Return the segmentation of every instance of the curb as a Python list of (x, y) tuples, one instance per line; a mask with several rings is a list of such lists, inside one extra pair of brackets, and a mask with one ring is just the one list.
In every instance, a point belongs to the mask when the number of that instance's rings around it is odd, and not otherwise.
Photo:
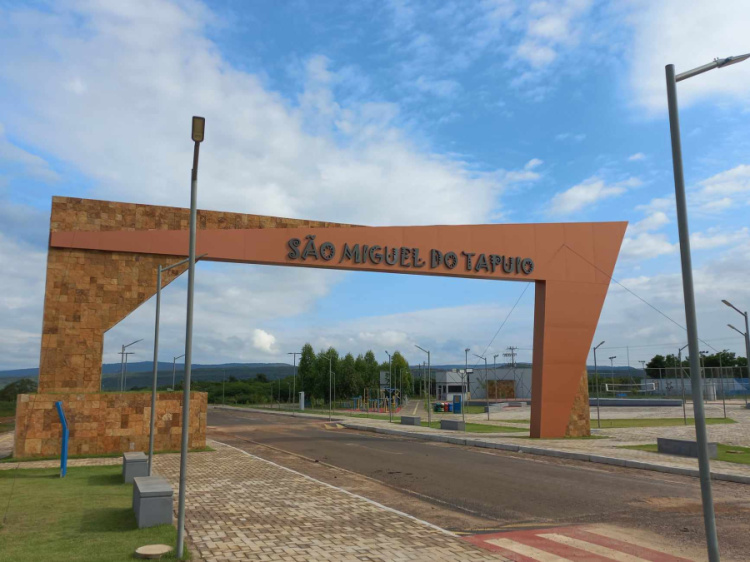
[[(474, 438), (464, 438), (408, 432), (395, 429), (374, 427), (339, 421), (345, 427), (349, 429), (378, 433), (453, 444), (483, 448), (488, 448), (519, 453), (568, 459), (636, 469), (647, 470), (684, 476), (699, 477), (699, 470), (691, 468), (674, 467), (641, 461), (581, 453), (546, 449), (542, 448), (484, 441)], [(750, 476), (746, 476), (715, 472), (711, 471), (711, 479), (743, 484), (750, 484)]]
[[(271, 410), (221, 405), (210, 405), (209, 409), (236, 411), (257, 413), (278, 415), (290, 417), (296, 417), (308, 419), (329, 421), (328, 417), (315, 414), (308, 414), (297, 412), (287, 412), (276, 410)], [(330, 421), (334, 421), (338, 422), (342, 421), (342, 418), (333, 416)]]

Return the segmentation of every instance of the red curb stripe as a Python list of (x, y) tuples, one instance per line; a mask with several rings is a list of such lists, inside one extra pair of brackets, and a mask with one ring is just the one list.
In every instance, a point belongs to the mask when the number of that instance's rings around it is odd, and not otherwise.
[[(487, 540), (481, 537), (488, 537), (488, 535), (476, 535), (461, 538), (485, 550), (487, 550), (501, 554), (506, 558), (515, 562), (539, 562), (534, 559), (485, 541)], [(496, 535), (492, 535), (493, 538), (506, 538), (502, 536), (507, 534), (502, 534), (500, 536)]]
[(678, 557), (658, 551), (630, 543), (615, 539), (589, 531), (577, 529), (571, 529), (563, 533), (567, 536), (585, 541), (648, 560), (652, 562), (691, 562), (689, 559)]
[[(540, 537), (535, 534), (531, 535), (513, 537), (512, 540), (570, 560), (580, 562), (612, 562), (611, 558), (605, 557), (580, 549), (573, 547), (548, 539)], [(537, 531), (541, 533), (549, 533), (555, 531)]]

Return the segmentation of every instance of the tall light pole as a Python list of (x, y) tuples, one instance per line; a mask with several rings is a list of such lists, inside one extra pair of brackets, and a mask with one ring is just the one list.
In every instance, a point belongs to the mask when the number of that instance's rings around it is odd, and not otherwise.
[(419, 349), (427, 354), (427, 392), (426, 398), (427, 404), (428, 427), (431, 427), (431, 410), (430, 406), (431, 394), (430, 366), (430, 351), (423, 348), (415, 344), (415, 347)]
[[(729, 327), (744, 336), (746, 351), (747, 364), (746, 367), (748, 374), (748, 381), (750, 385), (750, 326), (748, 320), (748, 311), (742, 311), (726, 300), (722, 300), (722, 303), (732, 308), (744, 317), (745, 325), (745, 332), (743, 332), (732, 325), (728, 324)], [(747, 386), (746, 389), (745, 396), (746, 406), (747, 404)]]
[(701, 387), (698, 334), (690, 246), (687, 210), (682, 158), (676, 83), (707, 71), (737, 63), (749, 58), (750, 54), (736, 57), (717, 59), (707, 64), (677, 75), (673, 64), (669, 64), (665, 68), (675, 187), (677, 216), (681, 258), (681, 263), (691, 377), (703, 511), (709, 562), (718, 562), (720, 558), (715, 519), (710, 476), (710, 464), (707, 447), (707, 436), (704, 406)]
[(678, 362), (680, 373), (681, 382), (682, 390), (683, 412), (684, 422), (687, 426), (686, 407), (685, 391), (684, 380), (684, 371), (682, 366), (681, 353), (688, 345), (686, 345), (678, 349)]
[(185, 356), (184, 355), (183, 353), (182, 355), (173, 357), (173, 370), (172, 385), (172, 389), (174, 392), (176, 381), (175, 382), (176, 367), (176, 360), (181, 358)]
[(497, 383), (496, 364), (496, 360), (499, 355), (500, 354), (494, 354), (493, 357), (493, 379), (495, 384), (493, 385), (495, 390), (495, 399), (497, 399)]
[(182, 558), (184, 553), (185, 515), (185, 501), (188, 451), (189, 441), (190, 382), (191, 376), (193, 321), (193, 311), (195, 276), (196, 249), (197, 209), (197, 184), (200, 143), (204, 140), (205, 126), (205, 118), (193, 115), (191, 137), (194, 142), (193, 165), (191, 177), (191, 197), (189, 239), (189, 257), (187, 299), (186, 314), (185, 368), (182, 413), (182, 424), (178, 513), (177, 557)]
[(594, 359), (595, 365), (595, 378), (597, 394), (597, 424), (598, 428), (601, 428), (600, 417), (600, 394), (599, 381), (597, 360), (596, 355), (596, 351), (599, 347), (605, 343), (605, 341), (601, 341), (598, 345), (593, 348)]
[(617, 356), (610, 356), (609, 359), (611, 363), (611, 375), (609, 376), (613, 377), (614, 376), (614, 372), (613, 361)]
[(184, 259), (165, 268), (158, 264), (157, 271), (156, 298), (154, 348), (152, 390), (150, 420), (149, 441), (148, 472), (148, 476), (152, 476), (152, 464), (154, 444), (156, 397), (158, 373), (158, 357), (159, 335), (160, 306), (161, 300), (162, 278), (162, 272), (184, 264), (189, 260)]
[(477, 354), (473, 354), (477, 357), (484, 360), (485, 364), (485, 377), (486, 399), (487, 417), (488, 421), (490, 420), (489, 399), (489, 388), (488, 381), (487, 362), (487, 358), (483, 356)]
[(332, 421), (332, 364), (332, 357), (330, 353), (322, 356), (329, 359), (329, 422)]
[(290, 354), (293, 355), (294, 366), (293, 383), (294, 381), (293, 388), (293, 395), (296, 400), (296, 382), (297, 372), (296, 357), (297, 355), (301, 355), (301, 352), (289, 352), (286, 354)]
[(465, 430), (465, 411), (466, 407), (465, 402), (466, 381), (468, 378), (468, 354), (471, 348), (465, 348), (465, 366), (464, 375), (462, 378), (461, 408), (462, 414), (462, 421), (464, 424), (464, 432)]
[(392, 422), (392, 393), (391, 395), (392, 389), (392, 380), (391, 367), (392, 369), (391, 360), (391, 355), (386, 349), (385, 353), (389, 356), (389, 374), (388, 383), (389, 387), (388, 400), (389, 422)]
[(123, 393), (126, 389), (126, 382), (127, 360), (127, 356), (135, 352), (126, 352), (125, 350), (129, 347), (144, 340), (140, 339), (137, 340), (125, 345), (122, 345), (121, 353), (121, 372), (120, 389)]

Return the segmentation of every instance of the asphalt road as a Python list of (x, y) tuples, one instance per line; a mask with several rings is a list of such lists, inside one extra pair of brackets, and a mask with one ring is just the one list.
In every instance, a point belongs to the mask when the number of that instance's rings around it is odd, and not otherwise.
[[(356, 475), (439, 508), (432, 517), (412, 501), (394, 499), (398, 508), (445, 526), (446, 521), (456, 526), (503, 528), (507, 526), (560, 525), (587, 523), (608, 523), (653, 532), (676, 544), (691, 545), (700, 553), (704, 538), (698, 479), (588, 463), (547, 458), (531, 458), (516, 454), (329, 428), (324, 422), (250, 412), (209, 410), (209, 436), (323, 479), (355, 486)], [(750, 489), (738, 484), (715, 482), (714, 487), (720, 540), (725, 557), (743, 560), (750, 547), (747, 530), (750, 523)], [(466, 518), (445, 518), (445, 511), (463, 514)], [(345, 469), (346, 473), (322, 470), (330, 466)], [(382, 496), (374, 499), (387, 503)], [(379, 493), (371, 487), (368, 492)]]

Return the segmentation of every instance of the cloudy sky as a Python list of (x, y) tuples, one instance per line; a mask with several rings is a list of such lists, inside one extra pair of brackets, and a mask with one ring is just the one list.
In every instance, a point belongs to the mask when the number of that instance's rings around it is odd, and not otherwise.
[[(673, 62), (680, 72), (722, 56), (750, 51), (747, 34), (750, 6), (745, 0), (523, 2), (519, 0), (200, 1), (67, 1), (25, 3), (5, 0), (0, 5), (0, 368), (31, 367), (38, 362), (49, 209), (52, 194), (180, 206), (189, 206), (190, 117), (197, 113), (207, 118), (206, 140), (201, 149), (200, 208), (380, 225), (626, 220), (631, 222), (614, 278), (665, 314), (658, 313), (616, 284), (611, 287), (596, 337), (621, 366), (684, 346), (684, 325), (663, 66)], [(198, 267), (195, 362), (282, 361), (305, 342), (352, 352), (400, 349), (413, 363), (422, 360), (413, 343), (433, 350), (433, 362), (463, 362), (465, 346), (491, 357), (517, 345), (521, 361), (530, 359), (533, 293), (526, 284), (203, 263)], [(750, 308), (750, 62), (705, 74), (678, 85), (701, 336), (709, 347), (744, 352), (741, 338), (725, 326), (743, 319), (719, 302), (723, 297)], [(120, 344), (143, 337), (132, 360), (150, 358), (154, 302), (149, 302), (106, 335), (105, 362), (116, 362)], [(183, 353), (185, 278), (164, 291), (162, 359)], [(509, 320), (492, 339), (517, 301)]]

